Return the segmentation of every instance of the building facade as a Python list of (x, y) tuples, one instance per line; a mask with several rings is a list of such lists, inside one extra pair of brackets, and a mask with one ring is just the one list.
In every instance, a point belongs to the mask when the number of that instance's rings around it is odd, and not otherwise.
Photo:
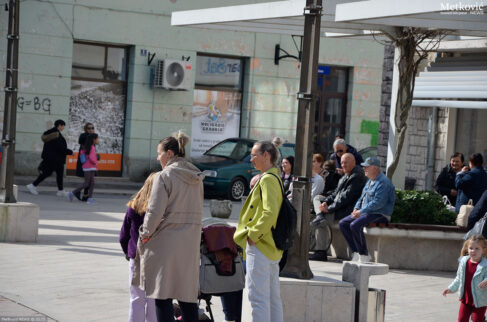
[[(421, 190), (433, 190), (436, 179), (444, 167), (450, 163), (450, 157), (458, 151), (465, 156), (464, 164), (468, 165), (469, 154), (480, 153), (487, 161), (487, 129), (484, 125), (487, 120), (487, 101), (485, 95), (485, 90), (487, 83), (487, 40), (480, 38), (476, 39), (443, 41), (437, 52), (431, 54), (420, 74), (416, 78), (415, 96), (409, 113), (407, 133), (402, 152), (404, 164), (399, 175), (395, 174), (397, 188)], [(378, 155), (384, 165), (387, 158), (388, 140), (390, 121), (391, 96), (394, 50), (393, 46), (385, 46), (385, 52), (380, 125), (378, 149)]]
[[(286, 35), (170, 27), (170, 16), (173, 11), (195, 9), (202, 5), (179, 1), (106, 1), (100, 2), (63, 0), (52, 2), (34, 1), (21, 2), (20, 15), (19, 86), (17, 110), (16, 174), (36, 174), (42, 146), (40, 135), (59, 118), (68, 122), (64, 134), (71, 149), (78, 151), (78, 137), (85, 122), (91, 122), (100, 136), (101, 170), (103, 174), (129, 177), (134, 180), (142, 179), (147, 172), (157, 167), (156, 148), (159, 140), (181, 129), (193, 138), (188, 149), (191, 155), (199, 155), (211, 144), (226, 137), (237, 136), (258, 139), (271, 139), (274, 135), (294, 143), (296, 130), (297, 108), (296, 94), (299, 88), (300, 62), (289, 57), (274, 63), (276, 44), (295, 56), (301, 40)], [(329, 153), (335, 135), (342, 135), (358, 149), (377, 145), (378, 138), (384, 46), (372, 40), (321, 38), (318, 85), (320, 94), (316, 117), (315, 152)], [(157, 87), (155, 76), (159, 60), (175, 60), (184, 71), (184, 90), (170, 90)], [(0, 51), (4, 73), (8, 13), (2, 10)], [(204, 6), (238, 5), (241, 1), (206, 1)], [(178, 69), (166, 72), (174, 74), (174, 84), (180, 84)], [(67, 158), (67, 169), (73, 169), (75, 159)], [(0, 92), (0, 106), (3, 112), (4, 96)]]

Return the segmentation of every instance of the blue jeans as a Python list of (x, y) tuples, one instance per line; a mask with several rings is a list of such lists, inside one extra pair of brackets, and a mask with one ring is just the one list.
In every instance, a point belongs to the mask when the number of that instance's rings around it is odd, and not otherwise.
[(388, 221), (386, 217), (380, 214), (361, 214), (361, 217), (355, 218), (351, 215), (348, 216), (339, 221), (339, 225), (340, 229), (350, 248), (352, 252), (356, 252), (362, 255), (368, 255), (366, 240), (363, 232), (363, 228), (370, 223), (387, 223)]

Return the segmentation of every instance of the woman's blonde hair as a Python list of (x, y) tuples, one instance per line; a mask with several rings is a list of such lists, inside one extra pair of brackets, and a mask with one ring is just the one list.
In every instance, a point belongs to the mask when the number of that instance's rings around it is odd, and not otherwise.
[(461, 257), (467, 255), (468, 253), (468, 247), (470, 242), (476, 242), (480, 244), (483, 250), (483, 254), (482, 252), (483, 257), (486, 257), (487, 253), (487, 240), (481, 235), (475, 234), (477, 235), (473, 235), (468, 239), (464, 242), (460, 255)]
[(189, 141), (189, 137), (184, 133), (180, 130), (179, 131), (173, 134), (173, 136), (167, 137), (161, 140), (159, 143), (162, 147), (164, 151), (169, 151), (169, 150), (173, 151), (174, 155), (177, 156), (181, 157), (185, 157), (185, 147)]
[(127, 207), (134, 209), (137, 214), (142, 215), (146, 212), (150, 195), (152, 188), (154, 178), (157, 172), (152, 172), (148, 177), (144, 183), (143, 187), (139, 190), (135, 196), (127, 203)]

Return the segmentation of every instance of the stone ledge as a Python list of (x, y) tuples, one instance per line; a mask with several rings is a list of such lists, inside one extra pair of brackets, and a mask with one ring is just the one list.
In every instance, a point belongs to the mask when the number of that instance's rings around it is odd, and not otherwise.
[(19, 202), (15, 203), (0, 203), (0, 242), (36, 242), (38, 235), (38, 227), (40, 215), (40, 209), (38, 205), (25, 202)]
[[(304, 280), (280, 277), (280, 290), (283, 308), (284, 321), (296, 321), (309, 322), (316, 321), (333, 322), (337, 321), (350, 322), (354, 322), (355, 310), (356, 289), (353, 284), (349, 282), (345, 282), (322, 276), (315, 276), (310, 280)], [(251, 310), (250, 304), (248, 300), (248, 289), (245, 287), (243, 296), (242, 317), (243, 322), (252, 321)]]
[(413, 228), (402, 225), (397, 225), (399, 226), (388, 227), (368, 226), (363, 229), (366, 235), (374, 236), (393, 237), (422, 238), (420, 239), (434, 239), (457, 240), (463, 240), (463, 237), (467, 230), (454, 229), (443, 229), (440, 227), (456, 228), (458, 227), (441, 226), (437, 226), (436, 229), (432, 229), (424, 228), (424, 226), (419, 226), (422, 228), (415, 227)]
[[(465, 228), (448, 226), (426, 225), (404, 224), (389, 224), (390, 226), (383, 225), (378, 227), (373, 225), (369, 227), (364, 228), (368, 249), (373, 261), (388, 264), (391, 269), (410, 269), (425, 270), (448, 271), (456, 271), (458, 264), (458, 258), (463, 242), (463, 235), (467, 232)], [(331, 255), (347, 260), (351, 257), (351, 253), (337, 225), (333, 225), (332, 229), (333, 237), (331, 251)]]

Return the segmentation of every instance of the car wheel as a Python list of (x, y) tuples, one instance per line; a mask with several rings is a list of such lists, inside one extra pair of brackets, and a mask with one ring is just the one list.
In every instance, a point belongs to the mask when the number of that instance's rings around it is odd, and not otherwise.
[(245, 180), (242, 178), (237, 177), (233, 179), (229, 187), (228, 194), (229, 199), (236, 201), (241, 200), (245, 193), (247, 184)]

